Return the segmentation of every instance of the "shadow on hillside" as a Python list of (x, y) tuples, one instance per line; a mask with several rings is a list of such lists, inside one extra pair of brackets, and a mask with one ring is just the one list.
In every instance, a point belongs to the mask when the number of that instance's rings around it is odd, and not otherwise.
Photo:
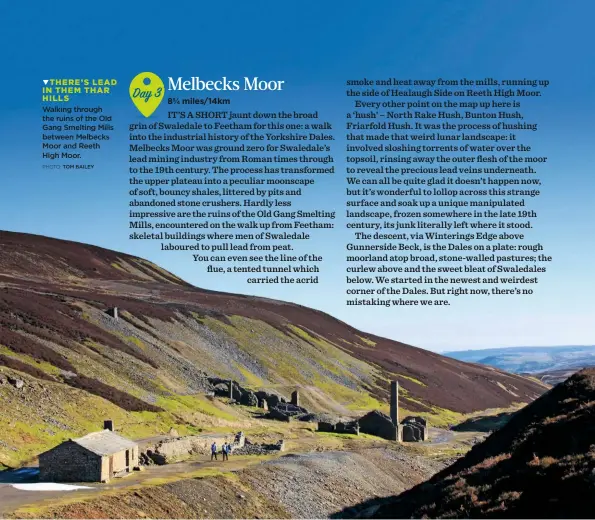
[(27, 467), (25, 468), (15, 469), (11, 469), (0, 471), (0, 484), (9, 484), (28, 483), (37, 482), (39, 479), (39, 469), (35, 467)]
[(472, 431), (477, 432), (483, 432), (488, 433), (502, 428), (511, 418), (515, 412), (503, 412), (494, 416), (486, 416), (471, 418), (459, 424), (452, 427), (452, 430), (460, 432), (468, 432)]
[(396, 496), (391, 497), (375, 498), (367, 500), (351, 507), (349, 507), (329, 515), (329, 519), (338, 519), (369, 518), (374, 517), (375, 514), (380, 507), (389, 504), (395, 500)]

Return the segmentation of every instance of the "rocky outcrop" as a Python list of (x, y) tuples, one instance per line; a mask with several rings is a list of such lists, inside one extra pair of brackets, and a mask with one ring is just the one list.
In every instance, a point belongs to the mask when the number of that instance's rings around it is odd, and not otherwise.
[(10, 376), (10, 375), (6, 376), (2, 374), (0, 374), (0, 385), (4, 385), (9, 384), (16, 388), (17, 389), (21, 389), (25, 386), (25, 382), (21, 379)]

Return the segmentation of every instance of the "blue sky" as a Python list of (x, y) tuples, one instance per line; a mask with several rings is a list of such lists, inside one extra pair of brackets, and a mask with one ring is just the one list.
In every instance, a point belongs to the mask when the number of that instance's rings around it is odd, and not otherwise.
[[(592, 26), (595, 5), (590, 1), (467, 1), (379, 2), (177, 2), (105, 2), (94, 4), (3, 3), (0, 16), (5, 81), (0, 82), (2, 201), (0, 208), (0, 228), (92, 243), (149, 258), (199, 287), (279, 298), (318, 308), (366, 331), (436, 350), (525, 345), (591, 344), (595, 341), (592, 258), (595, 251), (592, 238), (594, 178), (593, 118), (595, 114)], [(546, 98), (526, 111), (542, 128), (531, 138), (534, 148), (550, 159), (540, 170), (544, 191), (534, 208), (541, 214), (534, 235), (554, 258), (534, 298), (462, 298), (446, 309), (345, 307), (344, 244), (350, 236), (340, 229), (331, 239), (318, 234), (309, 247), (325, 257), (319, 286), (250, 286), (239, 277), (208, 275), (184, 253), (161, 253), (156, 244), (128, 241), (127, 217), (128, 185), (127, 124), (142, 120), (128, 98), (128, 82), (139, 72), (148, 70), (164, 76), (198, 76), (206, 78), (257, 76), (286, 81), (283, 93), (256, 93), (236, 98), (244, 109), (316, 108), (324, 117), (339, 124), (350, 107), (343, 93), (345, 80), (365, 77), (442, 78), (472, 77), (544, 78), (551, 81)], [(40, 168), (40, 82), (45, 78), (117, 78), (116, 92), (103, 102), (106, 111), (115, 116), (116, 130), (92, 173), (52, 172)], [(321, 183), (308, 203), (343, 212), (345, 197), (341, 153), (344, 143), (339, 141), (335, 150), (338, 160), (336, 178)]]

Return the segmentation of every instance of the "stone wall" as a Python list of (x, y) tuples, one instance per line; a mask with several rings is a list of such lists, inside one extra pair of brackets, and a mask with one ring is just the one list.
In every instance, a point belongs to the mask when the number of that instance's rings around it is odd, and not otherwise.
[(53, 449), (39, 455), (40, 481), (63, 482), (100, 482), (103, 480), (102, 475), (102, 457), (86, 450), (74, 442), (67, 441)]
[(245, 436), (242, 434), (235, 434), (217, 434), (187, 436), (168, 439), (164, 439), (156, 443), (142, 446), (141, 451), (141, 460), (145, 461), (149, 460), (156, 464), (161, 465), (185, 460), (197, 455), (210, 455), (212, 442), (216, 442), (219, 454), (222, 446), (226, 442), (232, 444), (233, 449), (243, 447), (245, 442)]
[(429, 438), (428, 423), (425, 418), (417, 416), (409, 416), (403, 420), (402, 424), (403, 436), (403, 441), (410, 442), (416, 442), (425, 441)]
[(401, 440), (401, 429), (393, 424), (390, 417), (383, 413), (378, 411), (373, 411), (358, 419), (360, 432), (380, 437), (389, 440), (397, 441)]
[[(134, 467), (139, 465), (139, 449), (135, 447), (134, 449), (126, 450), (116, 453), (108, 457), (108, 460), (111, 456), (112, 460), (112, 468), (114, 473), (119, 473), (123, 472), (127, 470), (132, 471)], [(129, 451), (128, 464), (127, 466), (126, 462), (126, 451)]]

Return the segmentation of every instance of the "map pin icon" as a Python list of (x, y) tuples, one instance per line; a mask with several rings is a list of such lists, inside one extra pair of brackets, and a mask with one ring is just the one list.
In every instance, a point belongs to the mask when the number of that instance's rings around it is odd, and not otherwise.
[(164, 96), (164, 84), (160, 77), (153, 73), (149, 72), (143, 72), (134, 77), (130, 84), (129, 93), (133, 102), (140, 112), (147, 118), (154, 112), (161, 102)]

